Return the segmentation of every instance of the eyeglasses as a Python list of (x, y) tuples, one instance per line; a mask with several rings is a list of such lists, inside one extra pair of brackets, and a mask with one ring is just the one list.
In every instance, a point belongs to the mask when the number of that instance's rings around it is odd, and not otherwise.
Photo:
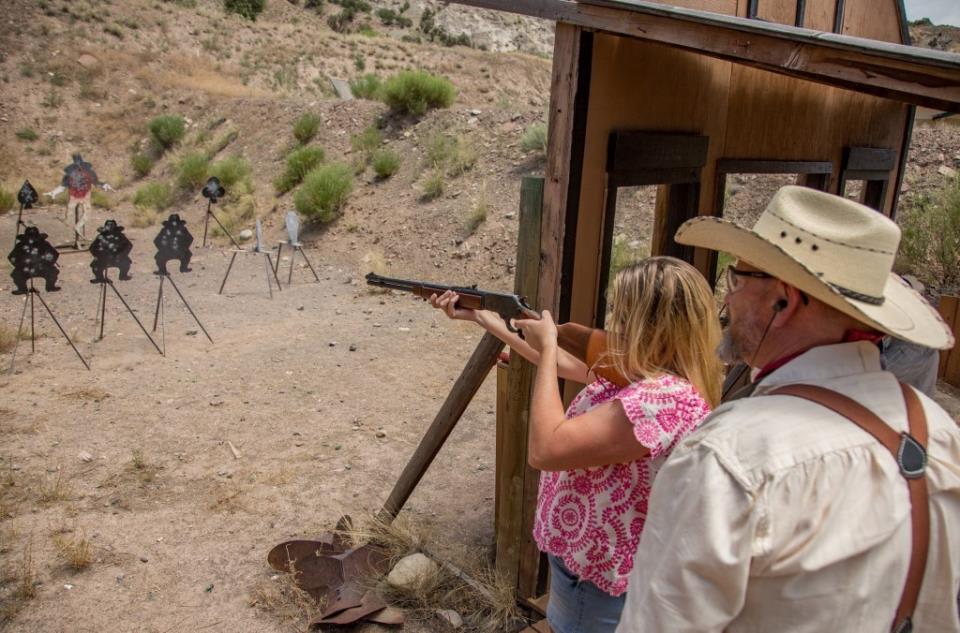
[(726, 266), (726, 281), (728, 292), (735, 292), (742, 288), (740, 277), (762, 278), (774, 278), (770, 274), (760, 271), (743, 271), (735, 269), (733, 264)]

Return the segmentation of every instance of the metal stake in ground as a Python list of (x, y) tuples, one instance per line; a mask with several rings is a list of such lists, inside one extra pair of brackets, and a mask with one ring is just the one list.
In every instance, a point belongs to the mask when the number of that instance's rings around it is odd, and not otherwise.
[[(212, 344), (213, 340), (175, 283), (171, 275), (165, 272), (160, 272), (160, 283), (153, 327), (154, 332), (157, 330), (158, 320), (161, 310), (161, 305), (163, 298), (163, 286), (165, 281), (168, 281), (175, 290), (181, 301), (197, 324)], [(161, 331), (164, 343), (164, 350), (160, 353), (165, 355), (165, 332)]]
[(14, 348), (8, 373), (14, 372), (16, 354), (20, 339), (19, 334), (22, 326), (27, 306), (29, 302), (31, 318), (31, 351), (35, 353), (35, 311), (34, 296), (38, 299), (65, 339), (89, 372), (91, 368), (74, 344), (40, 293), (34, 286), (32, 277), (29, 281), (30, 286), (24, 299), (24, 306), (17, 332), (15, 347)]
[(120, 300), (124, 307), (140, 328), (144, 334), (158, 352), (163, 356), (163, 352), (147, 331), (125, 299), (108, 276), (106, 271), (104, 271), (102, 280), (97, 280), (101, 287), (99, 306), (100, 306), (99, 317), (99, 336), (97, 340), (102, 340), (104, 337), (105, 313), (107, 294), (106, 288), (109, 286)]

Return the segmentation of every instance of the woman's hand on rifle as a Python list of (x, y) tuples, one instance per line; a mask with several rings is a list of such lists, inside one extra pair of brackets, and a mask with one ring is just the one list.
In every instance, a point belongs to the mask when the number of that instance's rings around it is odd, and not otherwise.
[(541, 313), (541, 319), (520, 319), (514, 321), (514, 326), (521, 330), (527, 343), (534, 349), (541, 352), (548, 347), (556, 347), (557, 343), (557, 328), (549, 311), (545, 310)]
[(459, 295), (455, 292), (451, 290), (447, 290), (441, 295), (432, 294), (429, 300), (430, 304), (435, 308), (442, 310), (450, 319), (462, 320), (478, 322), (478, 311), (471, 309), (462, 308), (457, 306)]

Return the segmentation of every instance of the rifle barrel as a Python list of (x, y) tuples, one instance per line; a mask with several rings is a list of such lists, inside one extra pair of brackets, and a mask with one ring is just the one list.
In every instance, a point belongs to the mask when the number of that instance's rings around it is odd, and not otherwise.
[(417, 288), (425, 288), (438, 290), (438, 294), (452, 287), (438, 284), (384, 277), (373, 273), (366, 274), (366, 280), (369, 285), (411, 292), (417, 292)]

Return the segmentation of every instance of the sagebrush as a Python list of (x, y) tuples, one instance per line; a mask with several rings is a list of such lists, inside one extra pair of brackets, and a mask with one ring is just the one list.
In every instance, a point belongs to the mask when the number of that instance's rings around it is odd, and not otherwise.
[(294, 203), (298, 211), (307, 218), (323, 223), (329, 222), (338, 217), (341, 208), (353, 186), (353, 168), (349, 165), (342, 163), (330, 163), (316, 168), (305, 177), (303, 184), (294, 196)]
[(193, 152), (182, 157), (177, 167), (177, 181), (181, 189), (198, 189), (202, 187), (207, 180), (210, 163), (209, 156), (204, 152)]
[(3, 215), (13, 209), (16, 199), (13, 193), (0, 186), (0, 215)]
[(452, 83), (448, 79), (423, 71), (403, 71), (386, 80), (383, 85), (380, 94), (382, 100), (394, 113), (403, 114), (422, 115), (430, 109), (448, 107), (455, 101), (456, 91)]
[(381, 149), (374, 152), (371, 158), (371, 164), (376, 174), (379, 179), (386, 179), (391, 177), (399, 170), (401, 163), (401, 159), (400, 154), (393, 150)]
[(305, 145), (313, 139), (319, 130), (319, 126), (321, 121), (318, 115), (311, 113), (305, 113), (296, 120), (293, 126), (293, 133), (295, 137), (300, 144)]
[(169, 184), (162, 182), (153, 182), (145, 185), (138, 189), (135, 194), (133, 200), (134, 205), (158, 212), (162, 211), (172, 205), (174, 200), (173, 191)]
[(956, 293), (960, 288), (960, 175), (945, 182), (941, 189), (928, 196), (923, 196), (905, 203), (898, 218), (902, 232), (897, 268), (898, 272), (915, 274), (931, 291)]
[(294, 149), (287, 157), (284, 171), (274, 182), (274, 187), (278, 193), (286, 193), (298, 185), (311, 170), (324, 161), (325, 156), (322, 148), (310, 146)]
[(256, 19), (258, 15), (262, 12), (265, 6), (265, 0), (224, 0), (224, 7), (227, 12), (234, 13), (252, 21)]
[(356, 98), (370, 100), (378, 100), (380, 97), (380, 93), (382, 85), (380, 78), (376, 75), (368, 73), (349, 82), (351, 92)]
[(153, 119), (149, 122), (148, 127), (151, 138), (158, 147), (162, 150), (167, 150), (171, 148), (182, 140), (186, 131), (186, 123), (184, 118), (178, 115), (161, 115)]

